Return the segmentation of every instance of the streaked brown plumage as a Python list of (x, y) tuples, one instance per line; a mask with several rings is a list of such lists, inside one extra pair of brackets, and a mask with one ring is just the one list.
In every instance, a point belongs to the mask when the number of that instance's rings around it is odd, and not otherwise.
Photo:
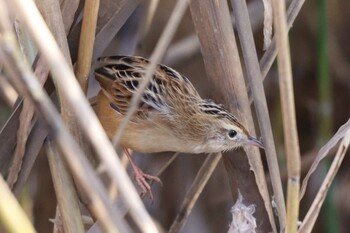
[[(212, 153), (230, 150), (246, 144), (263, 147), (260, 141), (250, 136), (248, 132), (238, 119), (222, 107), (211, 100), (206, 100), (201, 98), (189, 80), (174, 70), (164, 65), (158, 65), (149, 84), (144, 93), (136, 113), (127, 127), (121, 141), (122, 146), (139, 152), (148, 153), (167, 151), (171, 151), (187, 153)], [(113, 137), (129, 107), (132, 96), (138, 89), (139, 84), (145, 76), (149, 60), (134, 56), (114, 56), (110, 57), (100, 58), (95, 73), (96, 80), (100, 83), (102, 90), (98, 95), (97, 114), (109, 137)]]

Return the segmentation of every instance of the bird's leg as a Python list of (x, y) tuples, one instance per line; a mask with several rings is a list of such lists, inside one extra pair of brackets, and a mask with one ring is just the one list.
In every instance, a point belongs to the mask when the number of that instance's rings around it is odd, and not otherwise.
[(142, 191), (141, 192), (141, 196), (142, 198), (149, 192), (151, 202), (153, 203), (153, 194), (150, 185), (147, 181), (148, 180), (159, 182), (161, 183), (161, 181), (158, 177), (147, 174), (142, 171), (134, 162), (127, 148), (124, 148), (124, 150), (127, 156), (134, 171), (134, 173), (133, 174), (135, 179)]

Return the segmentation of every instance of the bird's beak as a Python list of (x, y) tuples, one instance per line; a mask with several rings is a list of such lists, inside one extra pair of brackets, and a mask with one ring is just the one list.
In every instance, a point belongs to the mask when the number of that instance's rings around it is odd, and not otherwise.
[(264, 149), (264, 147), (263, 143), (259, 140), (253, 137), (249, 136), (245, 144), (259, 147), (260, 148)]

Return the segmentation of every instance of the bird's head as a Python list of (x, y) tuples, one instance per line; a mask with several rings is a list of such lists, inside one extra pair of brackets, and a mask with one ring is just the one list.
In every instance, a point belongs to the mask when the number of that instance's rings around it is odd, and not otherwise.
[(259, 147), (264, 148), (263, 143), (259, 140), (251, 136), (245, 128), (239, 121), (238, 119), (226, 110), (220, 105), (218, 105), (211, 101), (206, 100), (206, 103), (200, 104), (200, 108), (203, 113), (203, 121), (206, 121), (206, 133), (205, 137), (206, 143), (206, 148), (207, 152), (218, 152), (231, 150), (244, 145), (250, 145)]

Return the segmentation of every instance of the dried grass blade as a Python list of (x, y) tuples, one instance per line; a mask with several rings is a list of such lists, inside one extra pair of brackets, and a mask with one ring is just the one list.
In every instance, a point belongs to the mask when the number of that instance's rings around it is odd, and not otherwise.
[(302, 199), (306, 191), (307, 185), (308, 185), (308, 181), (310, 177), (314, 172), (321, 161), (322, 160), (329, 154), (330, 150), (334, 148), (338, 143), (341, 140), (345, 137), (348, 132), (350, 128), (350, 118), (346, 123), (341, 126), (335, 134), (319, 151), (314, 161), (309, 170), (302, 183), (300, 198), (301, 199)]
[[(8, 185), (12, 189), (17, 181), (21, 168), (22, 168), (23, 158), (25, 154), (26, 145), (29, 134), (31, 130), (32, 124), (32, 119), (34, 115), (34, 107), (28, 100), (24, 99), (23, 103), (23, 107), (19, 117), (19, 124), (17, 132), (17, 142), (14, 154), (14, 158), (9, 173), (7, 180)], [(49, 71), (45, 61), (41, 58), (39, 58), (35, 71), (35, 74), (41, 86), (46, 82)]]
[(19, 126), (17, 132), (17, 141), (12, 164), (9, 170), (9, 174), (7, 178), (7, 182), (11, 190), (13, 187), (18, 178), (18, 174), (19, 174), (22, 167), (23, 159), (25, 152), (25, 148), (28, 137), (30, 131), (33, 115), (34, 117), (34, 111), (33, 107), (29, 101), (25, 99), (24, 99), (23, 103), (23, 107), (19, 118)]
[(345, 131), (342, 138), (335, 157), (325, 179), (322, 184), (309, 210), (304, 219), (300, 228), (299, 229), (299, 233), (310, 233), (313, 229), (315, 223), (327, 194), (331, 184), (335, 176), (338, 171), (348, 149), (350, 142), (350, 129), (349, 125), (350, 119), (346, 124), (346, 128), (344, 124), (342, 127)]

